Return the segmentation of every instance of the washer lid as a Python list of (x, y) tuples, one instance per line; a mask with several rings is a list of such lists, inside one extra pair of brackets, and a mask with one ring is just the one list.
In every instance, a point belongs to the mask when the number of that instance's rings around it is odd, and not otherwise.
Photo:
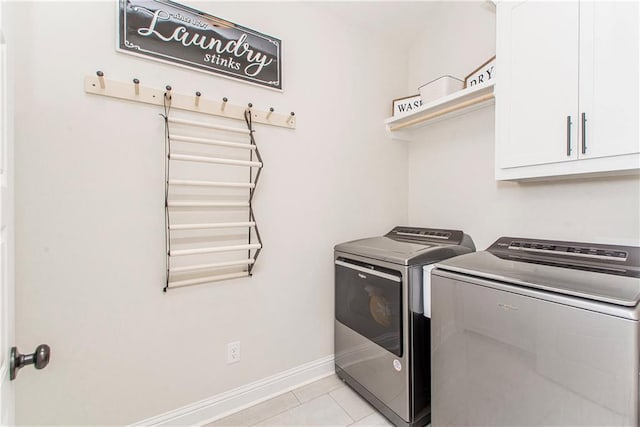
[(437, 268), (472, 276), (495, 280), (516, 285), (624, 306), (636, 306), (640, 300), (640, 278), (590, 270), (578, 269), (532, 262), (527, 262), (522, 259), (510, 259), (500, 257), (487, 251), (482, 251), (463, 255), (437, 263)]

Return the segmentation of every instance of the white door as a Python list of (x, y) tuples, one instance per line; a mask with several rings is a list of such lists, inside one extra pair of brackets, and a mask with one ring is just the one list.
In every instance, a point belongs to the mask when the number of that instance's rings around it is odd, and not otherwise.
[(497, 127), (497, 159), (499, 168), (507, 168), (560, 162), (577, 159), (576, 147), (578, 124), (578, 66), (579, 6), (577, 2), (546, 2), (527, 1), (518, 3), (504, 3), (499, 5), (498, 12), (497, 57), (499, 62), (500, 74), (496, 89)]
[(8, 127), (7, 110), (6, 59), (6, 46), (2, 26), (2, 2), (0, 2), (0, 422), (4, 425), (14, 425), (14, 384), (9, 380), (10, 360), (9, 362), (10, 348), (14, 339), (14, 296), (13, 271), (12, 265), (13, 259), (13, 192), (11, 153), (9, 149), (10, 133)]
[(25, 350), (23, 355), (17, 348), (13, 347), (15, 341), (14, 326), (14, 290), (15, 286), (14, 259), (14, 191), (13, 130), (12, 125), (13, 119), (11, 105), (14, 94), (9, 92), (8, 79), (9, 72), (7, 49), (2, 25), (3, 19), (3, 1), (0, 0), (0, 421), (1, 425), (15, 425), (15, 389), (13, 379), (16, 379), (19, 371), (23, 366), (33, 365), (40, 369), (48, 364), (49, 356), (49, 348), (45, 345), (38, 346), (35, 352), (33, 348)]
[(631, 154), (640, 152), (639, 131), (639, 41), (639, 6), (637, 2), (580, 2), (581, 23), (580, 28), (580, 125), (579, 158), (591, 158)]

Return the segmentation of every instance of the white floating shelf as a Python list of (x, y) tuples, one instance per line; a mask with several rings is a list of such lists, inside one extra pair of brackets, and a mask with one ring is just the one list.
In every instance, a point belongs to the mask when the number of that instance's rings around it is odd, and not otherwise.
[(412, 112), (402, 116), (389, 118), (384, 121), (388, 133), (393, 139), (406, 140), (410, 140), (410, 131), (417, 128), (448, 118), (454, 117), (468, 112), (477, 109), (494, 104), (494, 82), (492, 81), (458, 91), (440, 99), (424, 104)]

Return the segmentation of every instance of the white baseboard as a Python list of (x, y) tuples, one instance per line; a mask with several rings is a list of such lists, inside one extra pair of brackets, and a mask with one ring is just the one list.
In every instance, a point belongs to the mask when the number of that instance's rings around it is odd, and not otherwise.
[(227, 416), (246, 408), (334, 373), (334, 355), (330, 355), (266, 378), (179, 408), (135, 423), (134, 426), (195, 426), (202, 425)]

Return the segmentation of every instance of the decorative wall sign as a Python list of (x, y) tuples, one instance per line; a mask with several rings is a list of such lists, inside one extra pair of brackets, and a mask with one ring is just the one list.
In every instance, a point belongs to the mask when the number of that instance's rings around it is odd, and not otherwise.
[(474, 86), (474, 85), (486, 82), (494, 78), (495, 76), (495, 63), (496, 57), (495, 55), (472, 72), (465, 78), (465, 82), (464, 86), (465, 88)]
[(119, 0), (119, 33), (118, 50), (221, 75), (276, 89), (282, 89), (281, 61), (281, 40), (167, 0)]
[(412, 112), (423, 105), (422, 99), (420, 95), (412, 95), (410, 96), (393, 100), (393, 116), (396, 117), (407, 114)]

